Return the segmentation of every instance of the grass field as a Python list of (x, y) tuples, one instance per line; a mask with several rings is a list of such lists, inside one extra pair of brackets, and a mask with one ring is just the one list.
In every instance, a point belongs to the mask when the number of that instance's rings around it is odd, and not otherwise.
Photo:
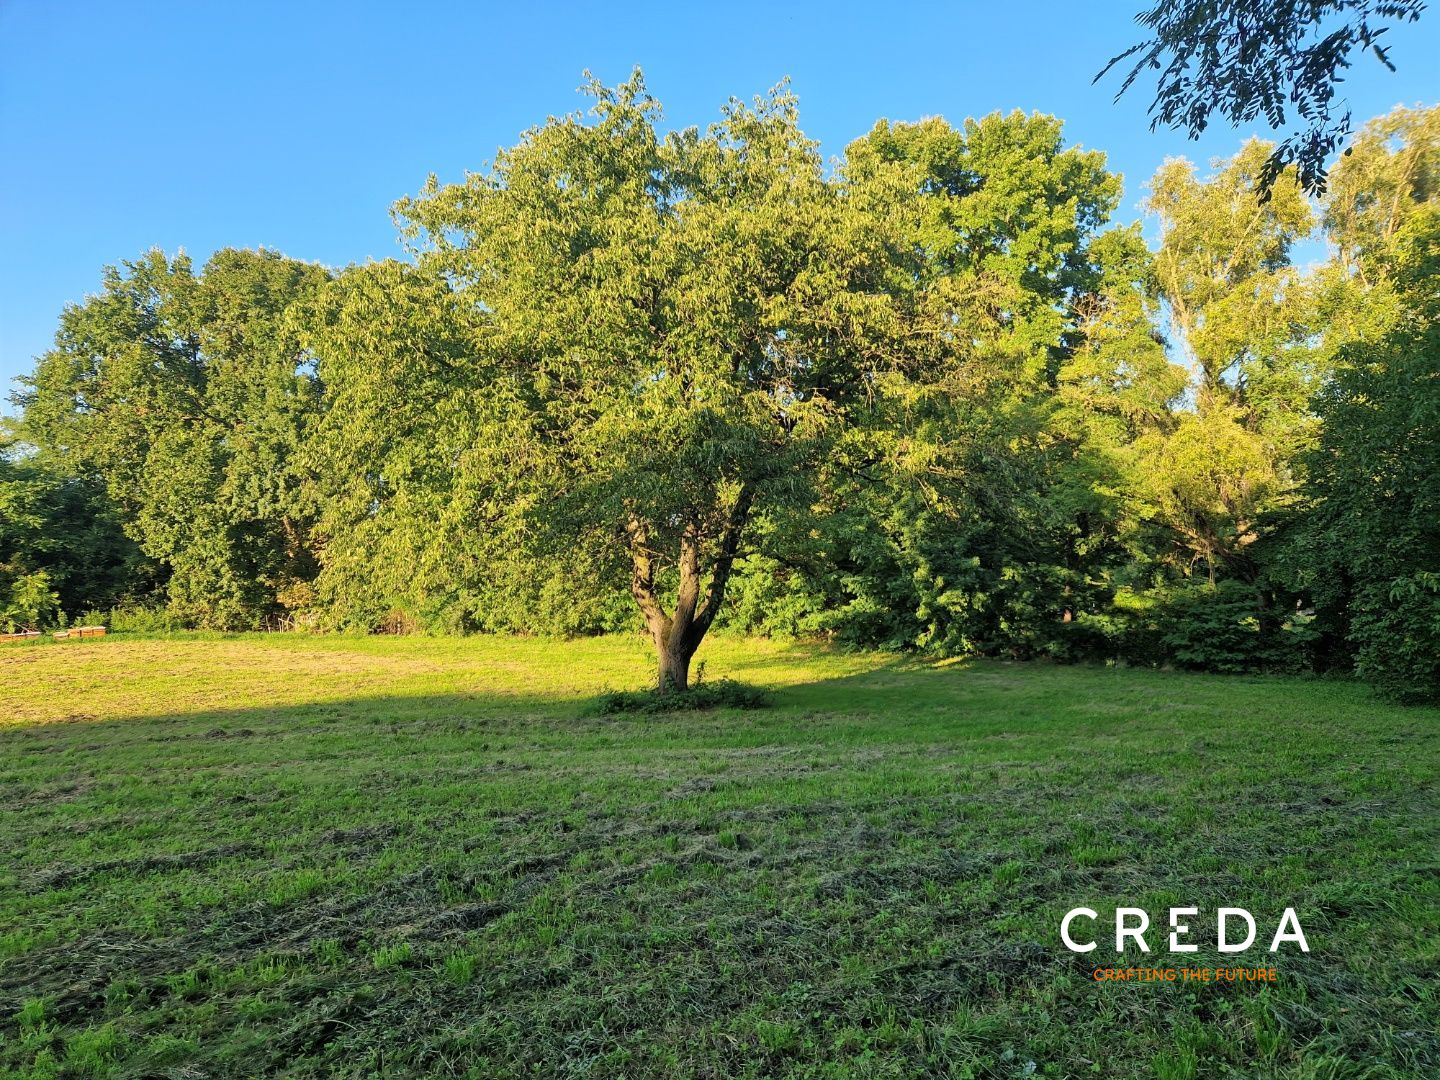
[[(1440, 712), (1385, 706), (1353, 684), (989, 663), (933, 665), (784, 644), (718, 639), (701, 651), (710, 672), (776, 688), (775, 707), (757, 712), (602, 718), (586, 705), (601, 689), (643, 685), (651, 660), (639, 640), (540, 641), (272, 637), (106, 640), (0, 648), (0, 1075), (17, 1076), (913, 1077), (1133, 1076), (1440, 1077), (1440, 819), (1436, 805)], [(1275, 965), (1278, 984), (1095, 983), (1092, 969), (1117, 963), (1109, 941), (1085, 957), (1059, 944), (1059, 917), (1074, 906), (1142, 906), (1152, 917), (1150, 965)], [(1163, 921), (1172, 904), (1254, 911), (1260, 943), (1239, 957), (1215, 953), (1213, 918), (1191, 918), (1200, 954), (1167, 959)], [(1283, 907), (1297, 908), (1312, 951), (1264, 952)]]

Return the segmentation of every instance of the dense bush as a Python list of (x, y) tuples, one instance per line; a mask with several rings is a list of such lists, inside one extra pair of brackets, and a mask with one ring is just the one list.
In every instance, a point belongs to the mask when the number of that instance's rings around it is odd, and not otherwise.
[(59, 594), (52, 589), (49, 575), (42, 571), (8, 577), (0, 573), (0, 632), (10, 633), (39, 630), (50, 626), (61, 613)]
[(167, 633), (190, 628), (188, 624), (167, 607), (162, 605), (127, 602), (116, 606), (107, 613), (92, 612), (83, 616), (84, 622), (105, 624), (112, 632)]
[(1364, 589), (1357, 595), (1352, 611), (1350, 638), (1357, 648), (1356, 671), (1394, 699), (1412, 702), (1440, 702), (1440, 573), (1421, 572), (1393, 581), (1387, 590), (1383, 585)]
[(1255, 588), (1236, 581), (1223, 581), (1217, 587), (1201, 584), (1169, 590), (1151, 610), (1148, 616), (1158, 635), (1159, 651), (1178, 666), (1194, 670), (1216, 672), (1241, 672), (1294, 669), (1303, 666), (1303, 643), (1282, 625), (1278, 625)]
[(1339, 370), (1315, 401), (1324, 425), (1316, 450), (1307, 457), (1310, 502), (1291, 545), (1298, 578), (1354, 649), (1357, 671), (1392, 696), (1413, 700), (1440, 699), (1440, 460), (1440, 300), (1434, 289), (1440, 274), (1440, 208), (1433, 208), (1409, 221), (1375, 271), (1387, 273), (1405, 316), (1387, 334), (1343, 348)]

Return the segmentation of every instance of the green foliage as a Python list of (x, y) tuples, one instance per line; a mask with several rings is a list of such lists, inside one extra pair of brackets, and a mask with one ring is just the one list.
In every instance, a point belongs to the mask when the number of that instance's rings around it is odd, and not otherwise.
[[(99, 478), (68, 475), (55, 459), (33, 452), (0, 433), (0, 606), (6, 606), (5, 596), (26, 593), (23, 618), (18, 609), (11, 616), (27, 625), (45, 622), (62, 612), (72, 617), (82, 611), (110, 606), (122, 597), (145, 590), (153, 583), (154, 571), (122, 529), (118, 513)], [(45, 585), (40, 587), (37, 575), (44, 577)]]
[(44, 570), (15, 577), (8, 581), (0, 580), (0, 627), (7, 632), (32, 631), (48, 627), (60, 610), (60, 595), (51, 589), (50, 577)]
[[(552, 119), (463, 185), (431, 186), (396, 207), (421, 268), (375, 284), (385, 293), (352, 328), (341, 313), (314, 347), (325, 379), (351, 362), (377, 372), (407, 371), (421, 436), (387, 444), (388, 467), (374, 468), (373, 444), (396, 424), (412, 423), (407, 410), (365, 431), (325, 432), (325, 453), (343, 453), (356, 487), (345, 527), (376, 533), (371, 549), (398, 548), (390, 591), (435, 572), (489, 600), (480, 622), (546, 626), (541, 582), (576, 581), (581, 602), (626, 582), (661, 656), (663, 677), (684, 685), (684, 667), (720, 610), (753, 514), (802, 512), (816, 500), (833, 458), (878, 456), (896, 477), (937, 472), (948, 447), (938, 424), (953, 402), (987, 395), (1041, 348), (1037, 328), (1010, 328), (983, 300), (1023, 299), (1030, 275), (1070, 288), (1068, 264), (1049, 252), (1043, 273), (1023, 269), (1041, 256), (1008, 249), (1040, 242), (1018, 230), (970, 256), (926, 257), (936, 219), (922, 204), (930, 181), (919, 161), (860, 152), (833, 178), (799, 129), (795, 98), (782, 88), (748, 106), (734, 101), (710, 130), (657, 134), (658, 107), (637, 75), (617, 89), (591, 84), (591, 115)], [(996, 176), (1044, 144), (1064, 174), (1078, 155), (1060, 155), (1056, 122), (1020, 120), (1024, 140), (995, 121), (971, 133), (978, 146), (993, 129), (1006, 151), (987, 166)], [(1049, 213), (1087, 220), (1094, 211), (1060, 187)], [(975, 194), (970, 201), (997, 222), (1021, 197)], [(424, 311), (430, 347), (414, 350), (414, 320)], [(613, 625), (608, 612), (564, 629)], [(389, 403), (394, 380), (376, 379), (377, 399)], [(1114, 181), (1108, 177), (1094, 204), (1114, 202)], [(1055, 297), (1037, 294), (1025, 302), (1039, 312)], [(396, 298), (406, 289), (424, 297), (422, 307)], [(458, 578), (447, 570), (458, 556), (469, 564)], [(342, 384), (329, 415), (346, 403)], [(993, 359), (984, 346), (1004, 340)]]
[(1259, 191), (1267, 193), (1286, 168), (1294, 164), (1306, 191), (1324, 192), (1328, 161), (1351, 132), (1351, 113), (1334, 96), (1354, 53), (1370, 53), (1392, 71), (1385, 34), (1393, 26), (1416, 21), (1427, 6), (1423, 0), (1314, 0), (1301, 4), (1276, 4), (1263, 0), (1232, 0), (1222, 3), (1182, 0), (1144, 10), (1136, 19), (1155, 36), (1113, 57), (1095, 80), (1134, 56), (1117, 98), (1145, 72), (1158, 71), (1156, 94), (1149, 107), (1153, 126), (1166, 125), (1199, 137), (1216, 111), (1238, 127), (1262, 116), (1273, 130), (1287, 126), (1289, 107), (1307, 126), (1289, 135), (1269, 156), (1257, 179)]
[(128, 602), (117, 606), (102, 615), (96, 614), (84, 617), (86, 623), (102, 623), (112, 631), (122, 633), (130, 632), (141, 633), (167, 633), (183, 629), (183, 623), (165, 607), (152, 603)]
[(1440, 108), (1398, 108), (1365, 124), (1346, 154), (1337, 161), (1323, 205), (1327, 235), (1336, 246), (1342, 267), (1355, 273), (1361, 285), (1371, 286), (1390, 277), (1394, 267), (1394, 239), (1405, 224), (1417, 214), (1423, 215), (1440, 195)]
[[(106, 273), (100, 293), (63, 312), (55, 345), (22, 386), (19, 442), (0, 453), (0, 607), (10, 625), (41, 625), (100, 610), (114, 629), (258, 627), (428, 634), (505, 633), (567, 637), (646, 628), (658, 654), (657, 686), (685, 688), (692, 656), (712, 626), (930, 654), (1111, 661), (1223, 671), (1355, 669), (1400, 695), (1430, 693), (1436, 504), (1433, 281), (1440, 110), (1399, 110), (1367, 125), (1318, 209), (1258, 140), (1203, 175), (1182, 159), (1158, 170), (1144, 204), (1160, 226), (1153, 252), (1137, 225), (1111, 226), (1122, 185), (1099, 152), (1066, 146), (1058, 118), (1014, 112), (963, 121), (880, 122), (830, 167), (801, 130), (796, 99), (782, 86), (748, 104), (733, 100), (710, 128), (665, 132), (639, 72), (617, 88), (589, 83), (590, 111), (547, 120), (460, 184), (429, 183), (393, 208), (411, 257), (329, 271), (268, 252), (220, 250), (201, 271), (156, 252)], [(1302, 275), (1290, 252), (1321, 221), (1336, 256)]]
[(1390, 580), (1388, 591), (1383, 585), (1360, 588), (1352, 605), (1350, 639), (1356, 650), (1357, 672), (1395, 699), (1410, 702), (1432, 702), (1440, 700), (1440, 572), (1424, 571)]
[(711, 681), (698, 680), (684, 693), (656, 694), (653, 690), (637, 691), (608, 691), (596, 700), (593, 711), (599, 715), (615, 715), (628, 713), (661, 714), (699, 710), (729, 709), (750, 711), (768, 707), (773, 703), (773, 695), (765, 689), (728, 679)]
[(1410, 316), (1379, 342), (1361, 341), (1342, 351), (1343, 366), (1317, 403), (1325, 425), (1320, 444), (1308, 461), (1312, 502), (1292, 548), (1296, 579), (1326, 607), (1344, 614), (1338, 621), (1356, 653), (1358, 671), (1394, 695), (1428, 700), (1440, 696), (1440, 629), (1435, 588), (1440, 576), (1440, 312), (1433, 285), (1440, 270), (1440, 207), (1414, 215), (1396, 237), (1386, 271)]
[(1286, 666), (1280, 654), (1278, 634), (1264, 624), (1266, 612), (1255, 589), (1234, 581), (1225, 581), (1217, 588), (1200, 586), (1170, 590), (1149, 613), (1151, 622), (1158, 632), (1162, 654), (1173, 659), (1178, 666), (1194, 670), (1217, 672), (1246, 672)]
[(288, 306), (329, 278), (325, 270), (267, 251), (218, 251), (198, 276), (184, 255), (168, 260), (159, 252), (106, 271), (101, 292), (63, 312), (54, 350), (42, 356), (15, 399), (24, 409), (21, 431), (63, 475), (100, 478), (127, 534), (168, 572), (165, 588), (171, 611), (184, 621), (208, 627), (255, 627), (285, 613), (284, 593), (316, 572), (310, 528), (314, 513), (292, 464), (302, 430), (317, 408), (319, 384), (282, 317)]
[(1277, 600), (1255, 585), (1224, 579), (1215, 586), (1198, 580), (1140, 588), (1120, 587), (1109, 606), (1095, 613), (1081, 613), (1071, 631), (1074, 654), (1137, 666), (1172, 665), (1189, 670), (1219, 673), (1309, 671), (1314, 665), (1318, 637), (1313, 614), (1281, 609)]

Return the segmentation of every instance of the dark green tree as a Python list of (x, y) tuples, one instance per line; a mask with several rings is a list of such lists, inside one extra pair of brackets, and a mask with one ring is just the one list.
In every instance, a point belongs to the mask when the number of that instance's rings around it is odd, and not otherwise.
[(282, 317), (287, 307), (328, 280), (325, 269), (265, 251), (222, 250), (197, 275), (185, 255), (169, 260), (158, 252), (106, 272), (101, 292), (65, 310), (53, 350), (41, 357), (17, 396), (25, 435), (65, 474), (100, 478), (128, 533), (166, 569), (168, 604), (177, 615), (200, 626), (252, 627), (307, 602), (306, 585), (317, 569), (308, 529), (315, 513), (291, 464), (305, 425), (316, 410), (319, 385)]
[(1440, 309), (1433, 285), (1440, 276), (1440, 207), (1414, 212), (1395, 235), (1385, 271), (1402, 299), (1404, 313), (1398, 325), (1380, 341), (1361, 341), (1341, 349), (1341, 366), (1316, 403), (1324, 425), (1318, 448), (1309, 457), (1308, 507), (1291, 554), (1300, 583), (1313, 598), (1321, 618), (1338, 625), (1353, 649), (1358, 672), (1395, 696), (1416, 701), (1440, 699)]
[[(44, 457), (8, 436), (0, 435), (0, 607), (5, 607), (10, 596), (13, 625), (46, 623), (62, 613), (73, 618), (88, 612), (107, 610), (118, 602), (142, 595), (153, 587), (155, 568), (142, 556), (136, 544), (126, 535), (100, 478), (69, 475), (54, 470)], [(32, 603), (21, 604), (15, 597), (18, 588), (46, 601), (44, 614)]]

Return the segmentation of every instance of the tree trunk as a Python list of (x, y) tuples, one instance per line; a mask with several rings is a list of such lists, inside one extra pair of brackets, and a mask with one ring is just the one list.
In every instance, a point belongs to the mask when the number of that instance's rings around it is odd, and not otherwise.
[(753, 499), (753, 490), (743, 487), (723, 529), (711, 566), (709, 586), (702, 598), (701, 533), (693, 523), (682, 530), (676, 566), (679, 578), (673, 609), (667, 615), (656, 592), (656, 569), (646, 523), (632, 516), (625, 527), (632, 561), (631, 591), (650, 631), (658, 656), (657, 691), (661, 693), (683, 693), (689, 690), (689, 668), (692, 659), (721, 606)]
[(694, 650), (682, 640), (663, 641), (657, 638), (656, 645), (658, 660), (658, 675), (657, 688), (660, 694), (673, 693), (682, 693), (688, 690), (689, 669)]

